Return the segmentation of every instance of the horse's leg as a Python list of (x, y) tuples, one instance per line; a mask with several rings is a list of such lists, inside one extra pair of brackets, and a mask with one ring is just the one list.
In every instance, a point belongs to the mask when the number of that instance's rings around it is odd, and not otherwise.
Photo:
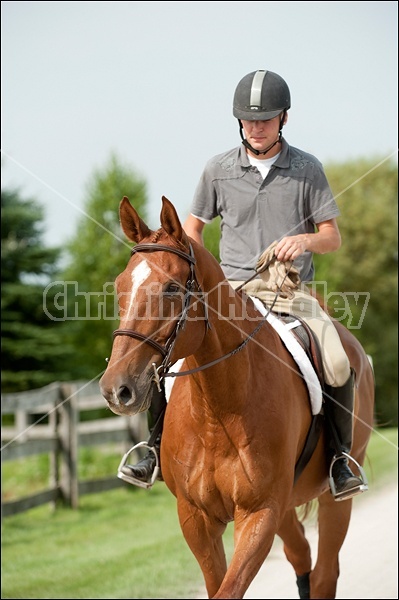
[(219, 590), (211, 597), (217, 599), (242, 599), (249, 586), (252, 582), (269, 553), (276, 533), (277, 525), (277, 519), (272, 509), (264, 509), (248, 515), (247, 511), (241, 516), (236, 514), (234, 526), (234, 552), (231, 561)]
[(304, 599), (310, 598), (309, 579), (311, 568), (311, 551), (310, 546), (305, 536), (305, 530), (298, 518), (295, 509), (287, 511), (287, 512), (281, 525), (277, 533), (279, 537), (283, 540), (284, 546), (284, 552), (288, 560), (293, 567), (297, 577), (297, 582), (299, 594), (299, 598)]
[(222, 537), (227, 525), (216, 519), (211, 520), (207, 514), (192, 505), (185, 500), (178, 500), (178, 513), (180, 525), (185, 539), (190, 549), (194, 555), (200, 567), (204, 577), (205, 584), (209, 598), (213, 598), (216, 593), (219, 589), (225, 575), (227, 568), (227, 564)]
[(352, 499), (336, 502), (328, 490), (319, 499), (318, 528), (318, 555), (316, 564), (310, 576), (311, 592), (310, 598), (325, 599), (334, 599), (336, 595), (337, 582), (339, 575), (339, 553), (347, 533), (351, 515), (352, 505)]

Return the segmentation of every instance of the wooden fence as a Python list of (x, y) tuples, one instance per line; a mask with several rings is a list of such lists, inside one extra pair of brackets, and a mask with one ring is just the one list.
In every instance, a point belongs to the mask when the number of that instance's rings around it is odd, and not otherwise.
[[(1, 403), (2, 421), (2, 462), (13, 460), (37, 454), (48, 454), (50, 458), (49, 487), (44, 491), (12, 501), (2, 501), (2, 517), (9, 516), (49, 502), (55, 505), (59, 500), (73, 508), (78, 508), (80, 495), (108, 490), (125, 484), (115, 475), (101, 479), (78, 481), (78, 461), (79, 447), (120, 444), (121, 448), (121, 455), (137, 442), (148, 439), (147, 417), (145, 413), (130, 417), (121, 417), (99, 418), (92, 420), (81, 420), (81, 413), (106, 408), (106, 403), (99, 390), (98, 382), (76, 382), (64, 383), (56, 382), (40, 389), (18, 393), (3, 394)], [(3, 425), (3, 415), (12, 415), (13, 425)]]

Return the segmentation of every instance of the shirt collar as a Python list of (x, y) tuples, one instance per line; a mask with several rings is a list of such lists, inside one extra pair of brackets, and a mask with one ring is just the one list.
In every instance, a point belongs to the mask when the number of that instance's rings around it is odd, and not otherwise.
[[(280, 154), (273, 166), (281, 168), (288, 168), (290, 165), (290, 147), (284, 137), (281, 138), (282, 145)], [(239, 148), (238, 164), (244, 168), (249, 168), (251, 167), (245, 147), (242, 144)]]

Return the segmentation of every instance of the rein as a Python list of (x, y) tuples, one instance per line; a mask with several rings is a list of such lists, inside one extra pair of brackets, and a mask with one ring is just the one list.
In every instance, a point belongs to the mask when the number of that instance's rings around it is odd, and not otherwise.
[[(278, 297), (277, 292), (271, 305), (256, 328), (246, 338), (241, 344), (231, 351), (214, 360), (193, 369), (181, 372), (168, 372), (172, 365), (169, 360), (173, 350), (179, 331), (183, 329), (185, 324), (195, 283), (198, 291), (202, 291), (200, 287), (195, 275), (194, 266), (196, 262), (191, 244), (189, 254), (176, 248), (159, 244), (152, 243), (150, 244), (138, 244), (131, 249), (131, 256), (137, 252), (145, 252), (164, 251), (174, 253), (189, 262), (190, 266), (190, 274), (186, 284), (183, 308), (175, 328), (164, 346), (163, 346), (151, 338), (140, 333), (134, 330), (126, 329), (118, 329), (113, 332), (113, 338), (122, 335), (128, 336), (143, 342), (147, 343), (157, 350), (162, 355), (163, 359), (160, 366), (156, 368), (156, 363), (152, 363), (154, 374), (154, 380), (157, 386), (159, 392), (161, 392), (161, 383), (164, 378), (169, 377), (177, 377), (192, 374), (206, 369), (240, 352), (247, 344), (258, 332), (265, 322), (275, 303)], [(208, 317), (207, 304), (204, 302), (206, 329), (210, 328)], [(240, 290), (244, 285), (256, 277), (257, 273), (237, 288), (236, 291)]]

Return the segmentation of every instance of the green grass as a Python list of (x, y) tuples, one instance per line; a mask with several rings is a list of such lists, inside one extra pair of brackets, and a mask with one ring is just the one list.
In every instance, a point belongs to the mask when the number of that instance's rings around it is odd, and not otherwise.
[[(144, 598), (194, 598), (203, 583), (202, 575), (196, 561), (184, 540), (178, 523), (175, 500), (164, 484), (157, 482), (153, 489), (147, 491), (129, 485), (106, 493), (84, 496), (80, 500), (80, 507), (77, 511), (60, 507), (53, 511), (46, 505), (3, 520), (2, 551), (2, 599), (86, 598), (105, 599)], [(388, 480), (397, 480), (397, 429), (384, 429), (373, 433), (365, 467), (371, 489), (385, 485)], [(26, 460), (3, 464), (3, 487), (7, 489), (11, 482), (26, 494), (30, 479)], [(82, 473), (91, 477), (103, 475), (109, 467), (108, 458), (97, 451), (81, 452)], [(229, 557), (232, 550), (232, 527), (226, 535), (226, 552)], [(35, 473), (45, 487), (45, 469), (42, 464)], [(112, 459), (112, 474), (121, 457), (117, 453)]]
[(148, 598), (149, 591), (154, 598), (186, 598), (194, 595), (201, 582), (201, 576), (199, 568), (184, 541), (178, 524), (174, 498), (162, 482), (149, 491), (137, 489), (130, 486), (101, 494), (84, 496), (77, 511), (61, 508), (51, 513), (48, 507), (40, 507), (3, 520), (2, 577), (2, 598), (121, 598)]

